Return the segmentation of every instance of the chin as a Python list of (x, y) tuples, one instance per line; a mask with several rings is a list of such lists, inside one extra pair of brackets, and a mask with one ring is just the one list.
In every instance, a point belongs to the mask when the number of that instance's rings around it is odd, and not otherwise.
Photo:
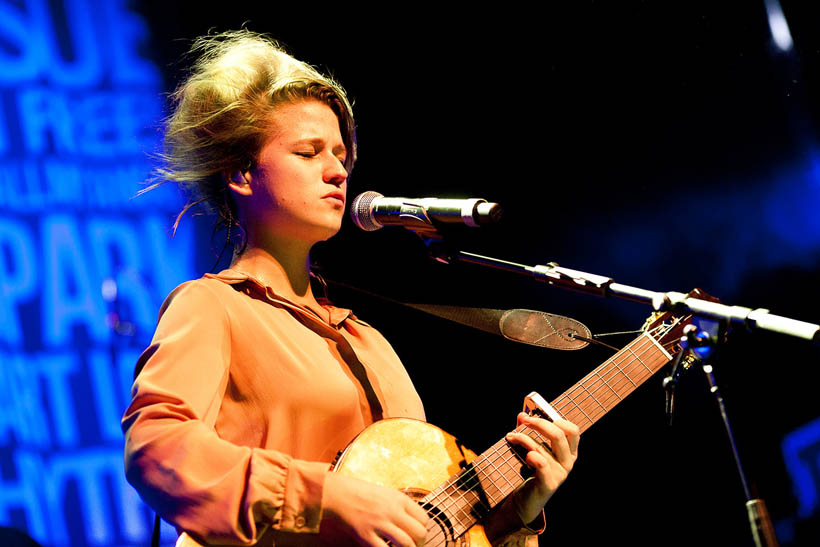
[(341, 221), (337, 226), (317, 227), (310, 231), (309, 237), (305, 238), (315, 243), (328, 240), (336, 235), (341, 230)]

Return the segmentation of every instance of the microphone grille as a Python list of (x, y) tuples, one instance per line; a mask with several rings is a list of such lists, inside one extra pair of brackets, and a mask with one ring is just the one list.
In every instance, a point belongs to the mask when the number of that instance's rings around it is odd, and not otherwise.
[(358, 195), (353, 201), (350, 208), (350, 214), (354, 224), (364, 231), (374, 231), (384, 227), (376, 221), (373, 213), (372, 204), (375, 199), (383, 197), (383, 195), (374, 191), (368, 191)]

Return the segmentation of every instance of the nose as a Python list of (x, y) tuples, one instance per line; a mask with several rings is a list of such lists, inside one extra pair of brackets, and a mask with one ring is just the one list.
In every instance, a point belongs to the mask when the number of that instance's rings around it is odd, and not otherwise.
[(332, 156), (325, 167), (323, 175), (323, 180), (327, 183), (337, 186), (341, 186), (346, 181), (348, 174), (342, 161), (340, 161), (337, 157)]

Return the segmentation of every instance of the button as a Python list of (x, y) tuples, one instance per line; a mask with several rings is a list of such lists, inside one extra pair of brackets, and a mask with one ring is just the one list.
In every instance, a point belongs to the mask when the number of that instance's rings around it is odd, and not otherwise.
[(297, 516), (295, 520), (295, 524), (296, 528), (303, 528), (305, 525), (306, 521), (304, 517), (300, 515), (298, 516)]

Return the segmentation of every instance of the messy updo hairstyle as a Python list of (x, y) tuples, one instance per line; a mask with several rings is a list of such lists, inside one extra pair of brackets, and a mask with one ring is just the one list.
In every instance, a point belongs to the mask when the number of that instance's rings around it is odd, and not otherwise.
[(177, 182), (189, 198), (174, 224), (174, 232), (185, 213), (197, 206), (217, 216), (215, 230), (228, 227), (228, 241), (231, 228), (238, 225), (236, 203), (227, 186), (226, 176), (239, 171), (246, 171), (255, 165), (260, 151), (270, 134), (278, 105), (309, 99), (317, 100), (329, 106), (337, 116), (343, 141), (348, 151), (344, 165), (349, 174), (355, 161), (355, 128), (351, 105), (342, 87), (331, 78), (323, 75), (314, 68), (286, 53), (278, 43), (266, 36), (245, 29), (200, 37), (194, 43), (189, 53), (197, 58), (187, 77), (171, 95), (171, 114), (166, 120), (164, 147), (161, 157), (161, 166), (154, 171), (155, 183), (143, 191), (149, 190), (164, 182)]

